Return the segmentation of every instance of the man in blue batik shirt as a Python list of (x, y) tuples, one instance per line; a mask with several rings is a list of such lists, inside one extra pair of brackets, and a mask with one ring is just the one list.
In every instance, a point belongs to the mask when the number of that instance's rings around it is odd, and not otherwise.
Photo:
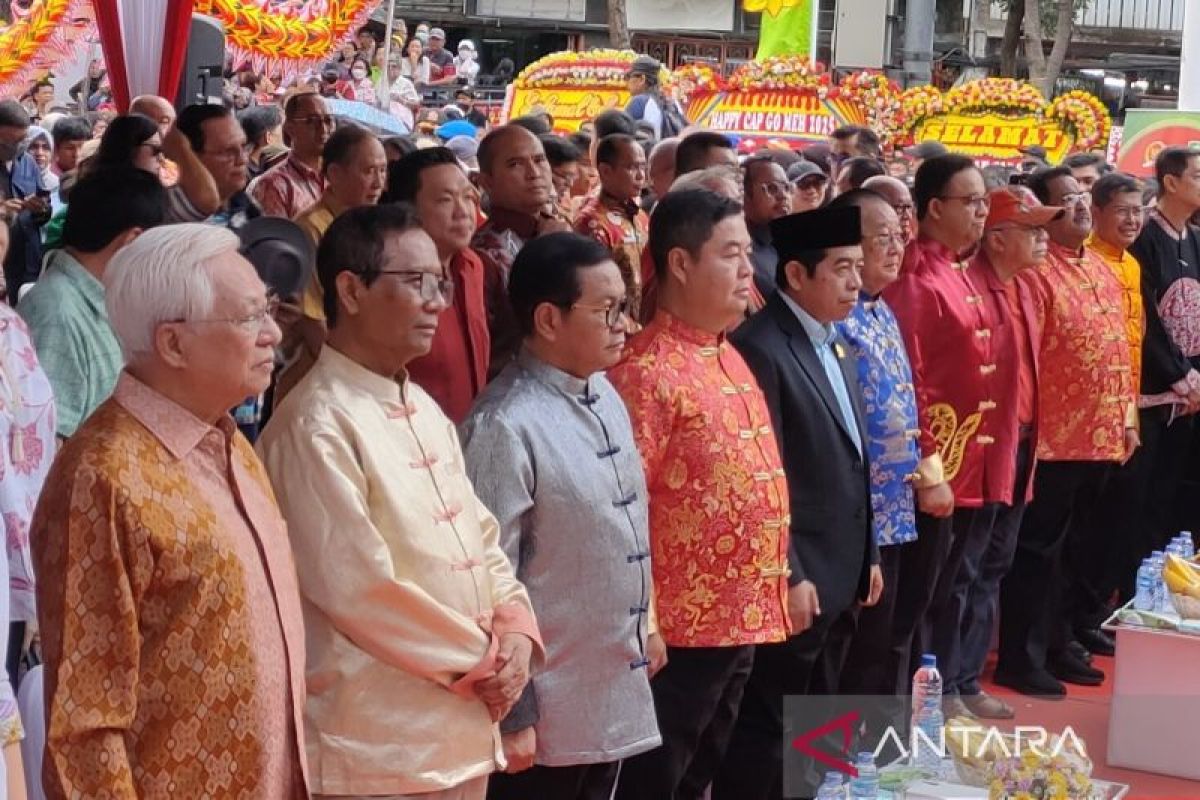
[(863, 259), (861, 301), (837, 328), (857, 356), (859, 381), (864, 399), (874, 523), (884, 581), (884, 592), (877, 606), (862, 609), (838, 689), (845, 694), (906, 694), (908, 656), (914, 630), (895, 629), (896, 602), (906, 588), (901, 563), (909, 544), (917, 539), (913, 478), (919, 460), (917, 408), (909, 361), (896, 319), (880, 293), (899, 276), (905, 241), (899, 218), (887, 200), (870, 190), (857, 190), (838, 197), (836, 205), (853, 205), (861, 209)]

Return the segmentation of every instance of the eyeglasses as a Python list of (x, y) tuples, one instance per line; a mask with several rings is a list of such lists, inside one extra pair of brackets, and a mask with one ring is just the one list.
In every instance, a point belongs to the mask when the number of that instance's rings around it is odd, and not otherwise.
[(915, 212), (915, 205), (911, 203), (902, 203), (900, 204), (896, 204), (892, 206), (893, 210), (900, 216), (911, 215)]
[(331, 128), (335, 126), (335, 118), (331, 115), (326, 114), (324, 115), (314, 114), (301, 117), (293, 117), (292, 120), (301, 124), (316, 127), (318, 126)]
[(941, 196), (937, 199), (946, 200), (955, 200), (961, 202), (975, 210), (987, 210), (990, 206), (990, 200), (988, 196), (984, 195), (982, 196)]
[(623, 299), (616, 303), (596, 304), (574, 303), (567, 307), (572, 310), (577, 308), (587, 310), (598, 311), (602, 311), (605, 325), (609, 328), (615, 328), (625, 315), (628, 310), (629, 304), (628, 299)]
[(430, 272), (417, 270), (378, 270), (379, 275), (396, 275), (404, 278), (403, 283), (416, 291), (421, 300), (426, 303), (433, 302), (440, 298), (448, 305), (453, 302), (455, 285), (453, 279)]
[(1081, 203), (1085, 203), (1090, 201), (1091, 195), (1090, 191), (1083, 191), (1064, 194), (1061, 199), (1061, 204), (1065, 206), (1069, 206)]
[(1136, 220), (1141, 220), (1144, 216), (1144, 210), (1141, 206), (1129, 207), (1116, 207), (1113, 212), (1119, 219)]
[(770, 198), (776, 200), (783, 199), (790, 196), (790, 189), (788, 183), (778, 182), (768, 182), (761, 185), (762, 192)]
[(897, 230), (895, 231), (885, 232), (877, 235), (864, 238), (863, 243), (874, 243), (879, 249), (885, 249), (894, 243), (902, 249), (906, 241), (902, 231)]
[(182, 322), (198, 324), (230, 324), (247, 334), (258, 334), (266, 327), (268, 320), (273, 320), (275, 315), (279, 308), (280, 302), (279, 298), (273, 296), (267, 300), (264, 307), (257, 311), (241, 317), (192, 320), (174, 320), (178, 322)]
[(247, 142), (240, 145), (234, 146), (218, 151), (205, 151), (206, 155), (223, 161), (234, 162), (247, 157), (253, 151), (253, 145)]

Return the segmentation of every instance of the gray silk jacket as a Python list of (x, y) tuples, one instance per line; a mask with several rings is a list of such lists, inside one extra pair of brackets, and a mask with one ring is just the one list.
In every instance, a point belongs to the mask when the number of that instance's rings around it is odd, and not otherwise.
[(581, 380), (549, 365), (524, 350), (482, 393), (463, 426), (463, 443), (468, 473), (480, 498), (499, 520), (501, 544), (530, 595), (546, 650), (545, 664), (501, 727), (508, 732), (536, 725), (538, 765), (554, 766), (611, 762), (654, 748), (660, 741), (648, 679), (645, 647), (652, 580), (649, 555), (647, 497), (644, 473), (624, 404), (603, 373)]

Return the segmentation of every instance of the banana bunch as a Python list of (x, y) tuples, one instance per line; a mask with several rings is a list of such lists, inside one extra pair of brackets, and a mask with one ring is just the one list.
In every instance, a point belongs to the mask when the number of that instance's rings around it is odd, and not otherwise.
[[(976, 720), (964, 717), (954, 717), (946, 723), (946, 746), (955, 760), (976, 768), (983, 768), (1002, 758), (1008, 757), (996, 736), (988, 737), (983, 748), (988, 730)], [(1012, 750), (1012, 741), (1007, 744)]]
[(1173, 554), (1168, 554), (1165, 560), (1163, 570), (1163, 577), (1170, 592), (1176, 595), (1182, 595), (1200, 600), (1200, 567)]

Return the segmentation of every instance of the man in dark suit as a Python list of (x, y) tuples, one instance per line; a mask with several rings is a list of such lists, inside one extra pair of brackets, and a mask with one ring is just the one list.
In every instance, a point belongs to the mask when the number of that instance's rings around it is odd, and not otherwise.
[(751, 800), (782, 797), (782, 760), (785, 731), (782, 709), (784, 695), (835, 693), (846, 646), (830, 640), (830, 631), (851, 636), (859, 606), (877, 603), (883, 586), (873, 534), (864, 417), (854, 355), (838, 337), (833, 324), (845, 318), (858, 301), (863, 257), (858, 207), (821, 209), (783, 217), (771, 223), (772, 238), (779, 253), (776, 281), (780, 290), (731, 337), (764, 391), (781, 448), (791, 503), (790, 614), (793, 634), (787, 642), (757, 647), (754, 668), (743, 697), (734, 738), (713, 788), (713, 800)]

